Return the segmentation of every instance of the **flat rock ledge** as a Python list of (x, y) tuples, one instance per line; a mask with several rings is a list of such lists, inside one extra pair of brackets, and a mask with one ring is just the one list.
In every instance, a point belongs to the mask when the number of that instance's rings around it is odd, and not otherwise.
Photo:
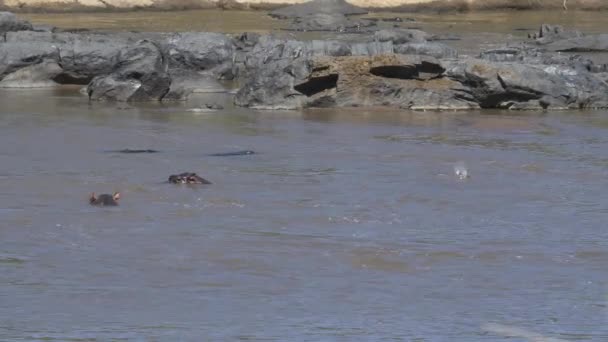
[(608, 35), (588, 35), (545, 24), (527, 43), (485, 51), (476, 57), (461, 57), (453, 47), (436, 41), (434, 36), (420, 30), (394, 29), (372, 32), (355, 42), (339, 40), (300, 41), (273, 36), (247, 33), (237, 36), (203, 32), (169, 33), (129, 33), (61, 32), (52, 28), (38, 29), (9, 13), (1, 12), (0, 20), (0, 88), (50, 87), (62, 84), (76, 84), (85, 87), (84, 93), (93, 101), (139, 102), (144, 101), (184, 101), (193, 92), (228, 92), (218, 81), (233, 80), (242, 86), (234, 96), (235, 105), (258, 109), (298, 109), (310, 107), (348, 107), (383, 106), (419, 110), (461, 110), (487, 108), (523, 110), (608, 108), (608, 68), (583, 57), (562, 52), (605, 52), (608, 48)]

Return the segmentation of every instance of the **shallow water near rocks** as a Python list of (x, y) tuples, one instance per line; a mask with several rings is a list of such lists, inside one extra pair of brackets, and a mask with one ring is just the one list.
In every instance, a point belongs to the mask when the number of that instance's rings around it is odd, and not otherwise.
[[(187, 103), (123, 105), (89, 102), (74, 89), (63, 89), (0, 91), (0, 294), (0, 340), (13, 341), (198, 341), (202, 340), (351, 341), (525, 341), (539, 335), (567, 341), (605, 341), (608, 337), (608, 231), (605, 226), (608, 215), (608, 112), (416, 112), (374, 108), (261, 112), (232, 107), (228, 96), (197, 96)], [(214, 183), (208, 186), (178, 186), (164, 183), (170, 174), (193, 171)], [(121, 206), (114, 208), (89, 207), (87, 197), (92, 192), (121, 192)], [(215, 157), (210, 154), (253, 149), (254, 155)], [(139, 154), (108, 153), (124, 149), (154, 149), (159, 153)], [(192, 111), (213, 101), (226, 109), (210, 112)], [(470, 178), (458, 179), (453, 168), (465, 164)]]

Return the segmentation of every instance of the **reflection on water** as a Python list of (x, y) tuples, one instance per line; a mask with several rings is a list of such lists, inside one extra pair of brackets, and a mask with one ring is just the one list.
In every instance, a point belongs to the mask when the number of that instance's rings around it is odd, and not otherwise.
[[(604, 183), (608, 175), (605, 112), (547, 113), (475, 112), (445, 113), (366, 109), (331, 109), (283, 112), (258, 112), (232, 107), (204, 115), (188, 112), (209, 100), (203, 94), (186, 103), (119, 106), (109, 103), (90, 103), (75, 90), (0, 91), (0, 269), (2, 276), (0, 340), (181, 340), (341, 340), (452, 340), (473, 341), (548, 338), (589, 341), (605, 341), (608, 248), (605, 221), (608, 204)], [(170, 173), (194, 171), (214, 183), (203, 187), (176, 186), (164, 183)], [(122, 191), (121, 206), (110, 209), (89, 207), (86, 199), (90, 192)], [(453, 168), (461, 160), (475, 175), (464, 183), (455, 178)], [(256, 155), (212, 158), (211, 153), (253, 149)], [(159, 154), (122, 154), (105, 152), (126, 148), (156, 149)]]

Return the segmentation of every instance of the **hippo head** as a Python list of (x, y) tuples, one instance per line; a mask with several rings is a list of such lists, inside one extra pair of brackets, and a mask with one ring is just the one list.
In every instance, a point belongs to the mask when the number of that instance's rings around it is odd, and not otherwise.
[(89, 198), (89, 202), (91, 205), (110, 206), (114, 206), (118, 205), (118, 201), (120, 198), (120, 193), (116, 192), (111, 195), (107, 194), (101, 194), (97, 196), (94, 192), (93, 192)]
[(180, 173), (182, 174), (175, 175), (171, 175), (168, 180), (170, 183), (177, 184), (210, 184), (212, 183), (194, 173)]

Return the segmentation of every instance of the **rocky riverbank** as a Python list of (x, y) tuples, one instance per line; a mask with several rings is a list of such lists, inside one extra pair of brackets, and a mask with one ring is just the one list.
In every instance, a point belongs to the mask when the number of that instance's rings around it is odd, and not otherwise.
[[(50, 87), (65, 84), (82, 85), (84, 94), (91, 100), (121, 101), (185, 101), (192, 92), (229, 92), (220, 83), (228, 79), (239, 86), (233, 101), (238, 106), (261, 109), (297, 109), (309, 107), (388, 106), (409, 109), (452, 110), (487, 108), (522, 110), (590, 108), (608, 108), (608, 70), (606, 64), (599, 64), (577, 52), (608, 53), (608, 34), (590, 35), (545, 24), (524, 43), (480, 52), (478, 56), (460, 56), (457, 50), (449, 46), (450, 36), (434, 35), (416, 29), (379, 27), (374, 21), (346, 16), (353, 7), (341, 7), (330, 13), (307, 13), (288, 16), (297, 30), (317, 30), (349, 33), (330, 40), (298, 40), (282, 36), (247, 33), (236, 35), (202, 32), (172, 33), (138, 33), (68, 32), (50, 27), (37, 27), (7, 12), (0, 14), (0, 87), (13, 88)], [(395, 18), (395, 26), (407, 19)]]

